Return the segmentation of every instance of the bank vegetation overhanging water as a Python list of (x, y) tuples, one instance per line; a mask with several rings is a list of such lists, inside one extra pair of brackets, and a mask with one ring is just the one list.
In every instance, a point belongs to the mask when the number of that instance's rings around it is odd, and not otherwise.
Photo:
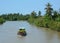
[(48, 28), (53, 30), (60, 31), (60, 10), (59, 12), (55, 10), (51, 7), (50, 3), (49, 2), (46, 6), (45, 11), (46, 9), (46, 12), (43, 17), (41, 14), (41, 10), (40, 12), (39, 10), (37, 14), (35, 11), (33, 11), (29, 14), (24, 15), (19, 13), (15, 13), (11, 14), (13, 13), (8, 14), (4, 14), (0, 15), (0, 24), (2, 24), (6, 21), (15, 21), (26, 20), (30, 23), (32, 23), (36, 25), (36, 26)]

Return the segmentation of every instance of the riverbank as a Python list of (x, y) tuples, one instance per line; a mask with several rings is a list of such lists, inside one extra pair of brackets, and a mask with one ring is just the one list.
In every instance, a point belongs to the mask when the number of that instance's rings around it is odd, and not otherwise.
[(41, 17), (37, 18), (30, 18), (29, 17), (28, 22), (33, 24), (39, 27), (42, 27), (47, 28), (53, 30), (60, 32), (60, 22), (55, 21), (51, 20), (46, 20), (45, 18)]

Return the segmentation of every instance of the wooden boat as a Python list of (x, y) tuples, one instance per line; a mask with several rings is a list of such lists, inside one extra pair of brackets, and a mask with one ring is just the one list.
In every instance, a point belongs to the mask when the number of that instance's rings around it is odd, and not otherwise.
[(25, 29), (19, 29), (18, 33), (17, 34), (22, 36), (26, 36), (27, 34)]

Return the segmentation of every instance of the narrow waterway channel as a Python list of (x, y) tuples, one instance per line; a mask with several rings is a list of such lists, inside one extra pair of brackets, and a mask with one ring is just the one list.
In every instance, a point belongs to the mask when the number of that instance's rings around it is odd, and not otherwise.
[[(8, 21), (4, 23), (5, 24), (0, 25), (0, 43), (60, 43), (60, 33), (52, 30), (48, 30), (43, 28), (40, 28), (30, 24), (26, 21)], [(27, 36), (23, 37), (18, 36), (17, 33), (20, 27), (24, 27), (25, 28), (27, 32)]]

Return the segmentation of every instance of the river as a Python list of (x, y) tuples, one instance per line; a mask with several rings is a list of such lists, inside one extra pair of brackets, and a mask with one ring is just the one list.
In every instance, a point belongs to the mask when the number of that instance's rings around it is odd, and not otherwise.
[[(46, 29), (39, 27), (33, 26), (35, 25), (30, 24), (26, 21), (8, 21), (4, 23), (5, 24), (0, 25), (0, 43), (60, 43), (60, 32), (57, 32), (52, 30)], [(27, 36), (23, 37), (18, 36), (17, 33), (20, 27), (24, 27), (25, 28), (27, 32)]]

